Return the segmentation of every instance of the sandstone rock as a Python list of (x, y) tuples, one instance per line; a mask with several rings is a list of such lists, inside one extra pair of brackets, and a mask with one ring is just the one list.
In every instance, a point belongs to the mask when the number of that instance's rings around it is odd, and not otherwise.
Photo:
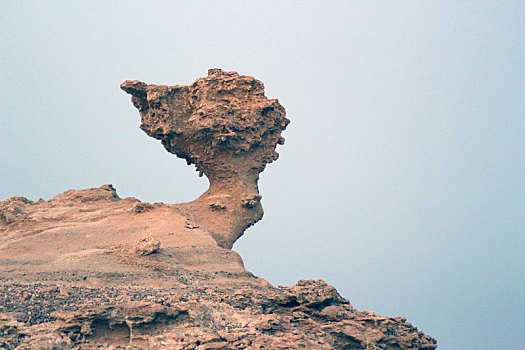
[(160, 247), (160, 241), (152, 237), (147, 237), (139, 240), (137, 244), (135, 246), (133, 250), (134, 253), (140, 256), (143, 256), (152, 254), (156, 252), (157, 252)]
[[(163, 146), (170, 152), (186, 160), (188, 164), (194, 164), (201, 175), (205, 174), (211, 183), (209, 189), (198, 199), (185, 205), (186, 213), (194, 220), (211, 233), (221, 247), (231, 248), (236, 240), (243, 234), (244, 230), (262, 218), (263, 213), (257, 183), (260, 174), (267, 164), (277, 159), (276, 145), (285, 143), (281, 133), (289, 123), (284, 109), (276, 99), (269, 99), (264, 96), (264, 84), (252, 77), (240, 75), (235, 72), (225, 72), (219, 69), (210, 69), (206, 78), (197, 79), (193, 84), (186, 86), (149, 85), (139, 81), (125, 81), (120, 87), (132, 96), (132, 102), (139, 111), (142, 119), (141, 128), (150, 136), (162, 141)], [(214, 205), (219, 198), (221, 205)]]
[(138, 203), (136, 203), (131, 210), (131, 212), (135, 214), (139, 214), (154, 209), (154, 206), (148, 203), (140, 202)]
[[(53, 298), (54, 292), (47, 296), (43, 290), (47, 288), (43, 283), (24, 284), (10, 283), (0, 285), (0, 309), (3, 315), (0, 319), (0, 332), (5, 335), (2, 339), (4, 348), (11, 349), (17, 346), (23, 349), (39, 344), (63, 344), (63, 348), (90, 349), (100, 347), (155, 349), (252, 349), (261, 347), (271, 349), (436, 349), (436, 342), (405, 321), (357, 311), (331, 287), (320, 281), (303, 281), (296, 286), (279, 288), (258, 285), (253, 279), (252, 284), (236, 292), (226, 288), (211, 287), (204, 290), (197, 288), (160, 288), (124, 286), (91, 288), (87, 287), (75, 287), (67, 300)], [(27, 291), (37, 296), (33, 302), (26, 300), (17, 291)], [(281, 304), (290, 296), (296, 297), (296, 303)], [(308, 298), (297, 298), (301, 292), (307, 294)], [(27, 317), (28, 310), (38, 317), (32, 318)], [(192, 283), (202, 283), (202, 279), (195, 278)], [(328, 319), (327, 314), (339, 315)], [(120, 298), (127, 294), (131, 299)]]
[(400, 317), (392, 318), (358, 311), (331, 286), (321, 280), (301, 280), (294, 286), (277, 288), (246, 270), (240, 256), (229, 248), (248, 226), (258, 221), (263, 215), (257, 185), (258, 176), (267, 163), (277, 159), (276, 145), (284, 142), (281, 133), (288, 123), (283, 107), (277, 101), (265, 98), (263, 84), (253, 78), (215, 69), (189, 86), (157, 86), (135, 81), (122, 83), (122, 88), (129, 93), (142, 118), (142, 129), (149, 135), (161, 140), (166, 149), (193, 164), (210, 179), (210, 188), (194, 202), (180, 204), (146, 203), (130, 197), (121, 199), (112, 185), (82, 190), (68, 190), (47, 201), (15, 197), (0, 202), (0, 349), (285, 349), (436, 349), (436, 341)]

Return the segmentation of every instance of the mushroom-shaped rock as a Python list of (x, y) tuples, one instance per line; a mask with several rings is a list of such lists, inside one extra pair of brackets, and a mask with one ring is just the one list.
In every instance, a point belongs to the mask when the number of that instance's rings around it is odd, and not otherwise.
[(150, 85), (139, 81), (125, 81), (120, 87), (132, 96), (132, 101), (142, 117), (141, 129), (150, 136), (160, 140), (167, 151), (195, 165), (200, 175), (205, 174), (210, 182), (210, 188), (195, 201), (178, 205), (181, 211), (189, 218), (211, 233), (221, 247), (230, 248), (246, 229), (262, 218), (263, 213), (257, 183), (259, 176), (267, 164), (277, 159), (276, 145), (285, 143), (281, 133), (289, 123), (285, 110), (276, 99), (268, 99), (264, 94), (264, 84), (252, 77), (240, 75), (235, 72), (226, 72), (219, 69), (209, 69), (207, 77), (197, 79), (193, 84), (185, 86)]

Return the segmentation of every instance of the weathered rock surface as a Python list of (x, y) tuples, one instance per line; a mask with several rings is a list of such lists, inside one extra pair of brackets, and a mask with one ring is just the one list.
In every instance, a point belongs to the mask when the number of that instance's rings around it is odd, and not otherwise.
[(139, 111), (142, 119), (141, 128), (150, 136), (162, 141), (163, 146), (170, 152), (186, 160), (188, 164), (194, 164), (201, 175), (205, 174), (209, 178), (210, 188), (198, 199), (184, 205), (186, 215), (199, 222), (211, 233), (221, 247), (231, 248), (236, 240), (243, 234), (244, 230), (262, 218), (263, 213), (257, 183), (259, 176), (267, 164), (277, 159), (276, 144), (285, 144), (281, 133), (289, 123), (284, 109), (277, 100), (265, 97), (263, 83), (249, 76), (242, 76), (235, 72), (225, 72), (219, 69), (210, 69), (206, 78), (197, 79), (193, 84), (186, 86), (149, 85), (139, 81), (125, 81), (120, 87), (132, 96), (132, 102)]
[(104, 287), (95, 288), (36, 283), (28, 285), (8, 282), (0, 284), (0, 301), (2, 312), (0, 319), (0, 345), (7, 349), (125, 348), (142, 349), (389, 349), (436, 349), (435, 340), (419, 331), (402, 318), (381, 317), (369, 312), (357, 311), (331, 287), (322, 281), (302, 280), (295, 286), (277, 288), (255, 284), (239, 287), (219, 288), (215, 286), (200, 286), (196, 278), (185, 288), (149, 288), (132, 286)]
[(180, 204), (146, 203), (132, 197), (121, 199), (111, 184), (84, 190), (69, 190), (47, 201), (41, 200), (35, 202), (23, 197), (13, 197), (0, 202), (0, 348), (13, 349), (262, 349), (436, 349), (436, 341), (419, 331), (403, 318), (390, 318), (356, 310), (332, 287), (321, 281), (301, 280), (293, 287), (275, 287), (245, 270), (241, 257), (229, 248), (248, 226), (260, 219), (262, 212), (257, 185), (258, 175), (269, 161), (276, 160), (275, 145), (283, 142), (280, 134), (288, 122), (278, 101), (264, 98), (262, 83), (255, 79), (211, 69), (208, 76), (187, 87), (164, 87), (126, 81), (121, 87), (132, 94), (143, 120), (142, 127), (148, 134), (160, 139), (168, 150), (186, 159), (210, 178), (210, 189), (194, 202)]
[(252, 276), (244, 268), (240, 256), (233, 251), (219, 247), (209, 232), (189, 224), (188, 218), (181, 213), (177, 205), (154, 204), (144, 203), (134, 198), (120, 199), (112, 185), (105, 185), (98, 188), (77, 191), (71, 190), (58, 195), (48, 201), (33, 202), (22, 197), (14, 197), (0, 202), (0, 245), (1, 277), (12, 276), (18, 281), (80, 282), (84, 286), (83, 278), (94, 278), (98, 285), (113, 285), (127, 282), (118, 276), (126, 276), (136, 285), (151, 285), (151, 271), (162, 271), (163, 277), (154, 276), (155, 284), (173, 287), (177, 282), (171, 276), (195, 272), (212, 274), (222, 272)]

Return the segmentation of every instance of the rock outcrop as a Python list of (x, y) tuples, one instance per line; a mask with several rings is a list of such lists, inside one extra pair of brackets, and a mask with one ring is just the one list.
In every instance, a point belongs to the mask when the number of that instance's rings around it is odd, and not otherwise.
[(275, 287), (245, 269), (241, 257), (229, 248), (247, 227), (261, 218), (262, 210), (257, 185), (258, 176), (267, 163), (277, 159), (275, 145), (283, 142), (281, 132), (289, 123), (279, 102), (264, 98), (262, 83), (252, 78), (214, 69), (190, 86), (156, 86), (134, 81), (122, 83), (122, 88), (129, 92), (142, 117), (142, 128), (151, 136), (158, 138), (168, 150), (196, 165), (210, 179), (210, 189), (193, 202), (180, 204), (147, 203), (131, 197), (121, 199), (112, 185), (83, 190), (69, 190), (49, 200), (32, 201), (23, 197), (13, 197), (0, 202), (0, 348), (11, 349), (262, 349), (436, 349), (436, 341), (401, 318), (384, 317), (356, 309), (332, 287), (322, 281), (302, 280), (292, 287)]
[(219, 69), (209, 69), (207, 78), (200, 78), (190, 85), (182, 86), (149, 85), (139, 81), (125, 81), (120, 87), (132, 96), (132, 101), (142, 117), (141, 129), (148, 135), (161, 141), (166, 150), (186, 160), (188, 164), (194, 164), (200, 175), (204, 174), (209, 178), (210, 188), (195, 201), (184, 205), (187, 215), (200, 222), (213, 236), (221, 247), (231, 248), (236, 240), (243, 234), (244, 230), (262, 218), (263, 213), (257, 181), (265, 166), (278, 158), (278, 154), (275, 150), (277, 144), (285, 144), (281, 133), (289, 123), (284, 109), (276, 99), (265, 98), (263, 83), (249, 76), (242, 76), (235, 72), (225, 72)]

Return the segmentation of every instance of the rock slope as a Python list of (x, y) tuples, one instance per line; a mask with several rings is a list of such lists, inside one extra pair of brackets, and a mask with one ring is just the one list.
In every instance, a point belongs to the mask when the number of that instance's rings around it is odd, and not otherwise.
[(248, 226), (260, 219), (262, 211), (257, 185), (258, 176), (267, 163), (276, 159), (275, 146), (283, 141), (281, 133), (288, 123), (284, 110), (276, 100), (268, 100), (264, 95), (262, 83), (250, 77), (214, 69), (207, 76), (188, 86), (156, 86), (134, 81), (123, 82), (122, 88), (129, 92), (142, 117), (142, 127), (149, 135), (160, 139), (168, 150), (196, 165), (210, 179), (210, 189), (195, 201), (181, 204), (147, 203), (131, 197), (121, 199), (112, 185), (83, 190), (69, 190), (47, 201), (41, 200), (35, 202), (23, 197), (13, 197), (0, 202), (0, 348), (16, 349), (300, 349), (436, 349), (436, 341), (401, 318), (384, 317), (354, 309), (349, 302), (323, 281), (302, 280), (292, 287), (275, 287), (245, 270), (241, 257), (229, 248)]

